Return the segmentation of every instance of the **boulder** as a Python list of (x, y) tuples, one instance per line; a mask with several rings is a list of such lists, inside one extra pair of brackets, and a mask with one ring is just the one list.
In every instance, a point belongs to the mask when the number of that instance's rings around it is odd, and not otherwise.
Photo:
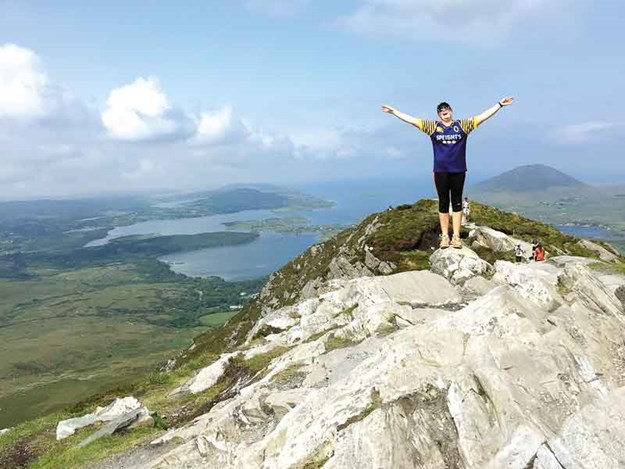
[[(600, 275), (581, 263), (568, 263), (559, 278), (560, 284), (564, 287), (574, 292), (577, 296), (585, 305), (598, 312), (611, 314), (625, 322), (625, 318), (623, 315), (625, 312), (624, 305), (614, 292), (619, 288), (613, 285), (607, 286), (599, 277)], [(624, 284), (621, 277), (616, 277), (621, 279), (621, 284)]]
[(213, 363), (199, 371), (196, 376), (186, 383), (181, 387), (176, 389), (170, 393), (170, 396), (183, 392), (189, 392), (195, 394), (199, 393), (213, 386), (223, 374), (230, 360), (235, 354), (233, 353), (227, 353), (222, 355), (219, 359)]
[(477, 275), (484, 276), (489, 276), (493, 271), (492, 266), (487, 262), (481, 259), (475, 252), (468, 248), (463, 246), (462, 249), (455, 249), (451, 248), (445, 249), (439, 249), (432, 254), (429, 259), (431, 271), (440, 275), (446, 278), (456, 285), (462, 285), (469, 279)]
[(109, 423), (82, 441), (76, 446), (80, 448), (87, 445), (105, 436), (110, 435), (119, 430), (141, 423), (150, 425), (153, 424), (152, 418), (146, 408), (142, 407), (139, 407), (114, 419)]
[(497, 283), (480, 276), (474, 276), (469, 279), (463, 284), (462, 289), (465, 295), (473, 299), (484, 295), (494, 288), (498, 286)]
[(352, 259), (353, 255), (339, 255), (331, 260), (328, 269), (329, 269), (328, 278), (332, 279), (337, 278), (351, 279), (366, 276), (371, 276), (375, 274), (363, 264), (359, 262), (353, 262), (349, 260)]
[(147, 408), (143, 407), (136, 398), (131, 396), (123, 398), (116, 398), (114, 402), (103, 408), (98, 406), (95, 412), (79, 417), (60, 421), (57, 426), (56, 433), (56, 439), (61, 440), (73, 434), (78, 429), (92, 424), (96, 422), (110, 422), (133, 411), (141, 410), (140, 414), (142, 419), (149, 418), (150, 413)]
[(344, 291), (337, 291), (337, 296), (349, 297), (360, 306), (369, 306), (380, 303), (389, 302), (409, 305), (413, 307), (434, 306), (441, 306), (456, 304), (461, 301), (461, 297), (457, 289), (444, 277), (428, 271), (409, 271), (392, 275), (358, 279), (345, 285)]
[(506, 261), (496, 261), (495, 266), (495, 274), (491, 280), (500, 284), (507, 284), (513, 287), (518, 293), (522, 297), (549, 311), (553, 310), (562, 304), (563, 300), (557, 290), (558, 279), (561, 269), (547, 263), (513, 263)]
[(483, 247), (495, 252), (506, 252), (514, 250), (517, 243), (520, 243), (523, 250), (528, 258), (532, 251), (532, 244), (510, 236), (504, 233), (485, 226), (477, 226), (469, 232), (467, 243), (473, 247)]

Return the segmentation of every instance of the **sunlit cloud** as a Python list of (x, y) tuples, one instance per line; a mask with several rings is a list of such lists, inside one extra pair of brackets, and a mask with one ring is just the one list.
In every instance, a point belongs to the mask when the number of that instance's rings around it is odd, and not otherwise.
[(250, 131), (246, 126), (235, 114), (232, 106), (228, 105), (213, 112), (203, 112), (200, 117), (196, 133), (191, 143), (209, 145), (234, 144), (249, 137)]
[(164, 139), (175, 139), (187, 137), (194, 131), (192, 121), (185, 113), (174, 108), (161, 88), (157, 78), (153, 77), (144, 78), (140, 77), (131, 83), (112, 90), (108, 96), (106, 109), (102, 113), (102, 122), (111, 138), (129, 141), (140, 141)]
[(68, 110), (73, 105), (71, 96), (59, 86), (50, 81), (40, 59), (32, 50), (12, 44), (0, 45), (0, 119), (20, 123), (31, 123), (35, 121), (51, 118), (56, 114), (58, 118), (66, 118), (62, 114)]

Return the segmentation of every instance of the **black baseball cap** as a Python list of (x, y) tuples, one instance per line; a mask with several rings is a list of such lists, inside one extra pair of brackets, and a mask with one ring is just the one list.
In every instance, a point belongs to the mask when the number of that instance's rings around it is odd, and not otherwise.
[(443, 109), (446, 108), (450, 108), (451, 110), (451, 106), (446, 102), (442, 102), (438, 104), (436, 110), (437, 108), (437, 112), (439, 112)]

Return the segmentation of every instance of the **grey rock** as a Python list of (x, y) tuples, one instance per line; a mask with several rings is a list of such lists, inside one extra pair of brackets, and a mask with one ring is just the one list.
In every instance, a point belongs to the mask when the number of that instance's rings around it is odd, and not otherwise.
[(56, 435), (58, 441), (73, 434), (76, 430), (100, 421), (105, 422), (110, 422), (135, 410), (141, 410), (141, 415), (145, 415), (149, 416), (149, 412), (138, 400), (131, 396), (123, 398), (116, 398), (114, 402), (104, 408), (98, 407), (95, 412), (79, 417), (61, 421), (57, 424)]
[(548, 311), (552, 311), (562, 304), (563, 300), (557, 290), (558, 281), (560, 269), (548, 263), (513, 263), (505, 261), (497, 261), (494, 266), (496, 271), (492, 281), (502, 284), (507, 284), (511, 286), (524, 298), (535, 303)]
[(489, 275), (493, 272), (493, 267), (487, 262), (483, 260), (473, 251), (463, 245), (462, 249), (455, 249), (451, 248), (445, 249), (437, 249), (430, 257), (430, 268), (432, 272), (439, 274), (450, 280), (453, 284), (462, 285), (471, 278), (478, 275), (482, 276)]
[(472, 247), (484, 247), (495, 252), (506, 252), (514, 250), (517, 243), (520, 244), (527, 257), (531, 254), (532, 248), (531, 244), (516, 238), (509, 236), (504, 233), (485, 226), (478, 226), (470, 231), (467, 241)]
[(620, 468), (625, 467), (625, 388), (619, 388), (611, 392), (605, 399), (597, 400), (583, 407), (569, 418), (563, 425), (559, 436), (550, 441), (549, 444), (558, 460), (562, 462), (566, 467), (601, 468)]
[(621, 285), (616, 288), (614, 292), (615, 296), (620, 300), (624, 311), (625, 309), (625, 286)]
[(533, 464), (532, 469), (564, 469), (563, 467), (553, 453), (550, 447), (545, 443), (540, 447), (536, 453), (536, 458)]
[(375, 274), (363, 264), (359, 262), (354, 262), (350, 261), (351, 255), (350, 257), (344, 256), (339, 256), (334, 258), (333, 258), (329, 265), (329, 272), (328, 279), (348, 279), (357, 278), (365, 276), (371, 276)]
[(141, 420), (146, 421), (144, 420), (152, 419), (144, 408), (137, 408), (137, 409), (122, 415), (114, 419), (109, 423), (79, 443), (77, 447), (83, 447), (105, 436), (110, 435), (121, 429), (127, 428)]
[(623, 320), (625, 320), (622, 316), (625, 311), (623, 303), (617, 297), (615, 293), (618, 287), (613, 291), (609, 288), (599, 279), (598, 274), (592, 271), (581, 263), (568, 263), (559, 277), (561, 285), (575, 292), (585, 305), (597, 311), (615, 315)]
[[(184, 427), (173, 429), (153, 442), (155, 446), (179, 440), (179, 445), (136, 466), (143, 468), (291, 468), (324, 463), (324, 468), (501, 468), (544, 469), (625, 467), (625, 314), (621, 300), (625, 279), (590, 269), (582, 258), (558, 257), (553, 262), (517, 265), (498, 261), (494, 268), (467, 249), (434, 253), (431, 266), (440, 272), (410, 272), (378, 277), (367, 276), (323, 282), (316, 289), (322, 293), (283, 308), (268, 310), (247, 337), (246, 358), (281, 346), (289, 349), (271, 361), (262, 376)], [(254, 332), (265, 326), (273, 327), (262, 346), (252, 342)], [(296, 380), (276, 379), (295, 370), (302, 375)], [(356, 274), (336, 263), (342, 274)], [(481, 277), (493, 273), (493, 281)]]
[(476, 276), (467, 280), (464, 284), (462, 290), (469, 296), (473, 298), (479, 297), (485, 295), (494, 288), (497, 287), (497, 283), (480, 276)]

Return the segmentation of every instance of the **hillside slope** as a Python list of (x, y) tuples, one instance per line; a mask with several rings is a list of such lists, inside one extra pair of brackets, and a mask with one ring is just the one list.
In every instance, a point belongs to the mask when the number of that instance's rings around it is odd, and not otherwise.
[[(114, 393), (86, 402), (67, 412), (13, 429), (0, 438), (0, 461), (14, 461), (25, 451), (34, 467), (265, 467), (269, 468), (334, 467), (557, 467), (553, 461), (599, 461), (601, 468), (620, 463), (625, 437), (624, 392), (625, 285), (622, 260), (610, 248), (564, 235), (549, 226), (479, 204), (473, 206), (472, 224), (463, 234), (465, 247), (460, 250), (433, 250), (437, 240), (436, 202), (424, 200), (371, 216), (327, 242), (314, 246), (273, 275), (260, 295), (222, 329), (196, 338), (194, 346), (144, 382), (116, 394), (133, 393), (154, 413), (155, 428), (114, 435), (79, 450), (74, 447), (91, 429), (56, 443), (51, 439), (57, 419), (83, 414), (111, 401)], [(513, 246), (539, 238), (551, 256), (547, 263), (511, 264)], [(116, 452), (122, 455), (94, 462)]]

